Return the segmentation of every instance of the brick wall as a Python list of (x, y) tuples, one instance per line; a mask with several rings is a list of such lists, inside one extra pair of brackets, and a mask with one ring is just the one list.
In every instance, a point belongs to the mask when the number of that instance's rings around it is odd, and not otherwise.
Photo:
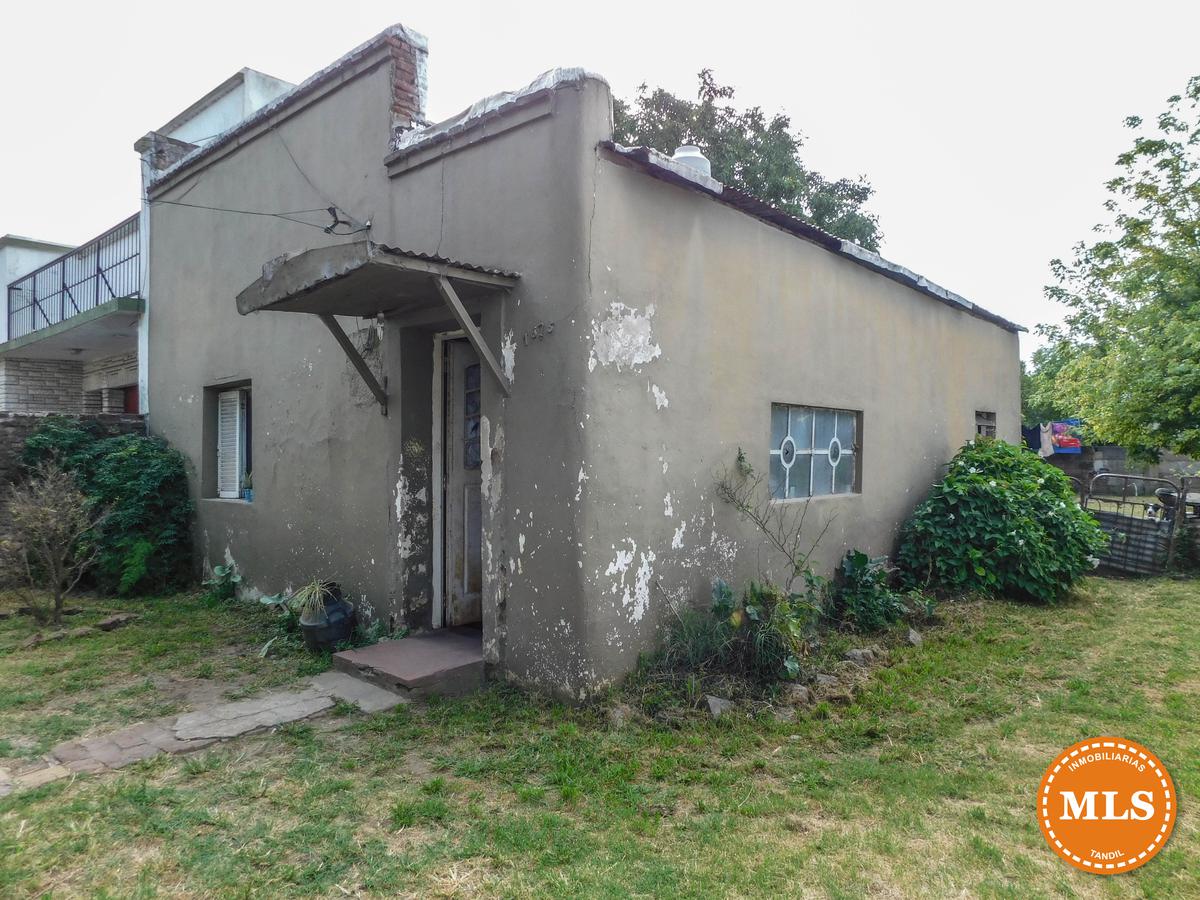
[(394, 34), (387, 39), (392, 59), (393, 91), (393, 127), (401, 130), (426, 123), (425, 114), (427, 49), (424, 45)]

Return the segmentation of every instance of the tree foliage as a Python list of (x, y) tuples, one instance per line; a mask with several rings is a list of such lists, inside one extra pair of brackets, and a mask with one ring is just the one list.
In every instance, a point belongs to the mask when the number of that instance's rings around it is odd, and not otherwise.
[(124, 594), (161, 590), (184, 583), (191, 575), (190, 517), (192, 509), (183, 457), (159, 438), (136, 435), (106, 436), (95, 428), (65, 419), (50, 417), (26, 441), (24, 463), (32, 469), (50, 460), (73, 474), (81, 490), (95, 504), (108, 510), (108, 517), (98, 541), (96, 577), (101, 588)]
[(680, 98), (659, 87), (651, 91), (643, 83), (632, 101), (614, 100), (614, 139), (621, 144), (649, 146), (669, 155), (680, 145), (697, 144), (710, 161), (714, 178), (773, 205), (828, 232), (876, 251), (881, 239), (877, 218), (862, 208), (875, 191), (865, 178), (830, 180), (804, 165), (799, 154), (804, 138), (792, 130), (790, 117), (779, 113), (769, 117), (758, 106), (743, 111), (732, 106), (734, 88), (718, 84), (710, 68), (700, 71), (697, 101)]
[[(1125, 124), (1136, 133), (1132, 148), (1118, 158), (1120, 174), (1108, 182), (1110, 223), (1097, 227), (1098, 241), (1078, 244), (1070, 261), (1055, 260), (1050, 264), (1057, 283), (1047, 288), (1047, 295), (1068, 307), (1064, 325), (1039, 329), (1051, 341), (1039, 360), (1036, 397), (1070, 409), (1085, 420), (1095, 440), (1120, 444), (1137, 455), (1154, 458), (1161, 449), (1200, 456), (1200, 77), (1194, 77), (1183, 94), (1168, 98), (1166, 110), (1151, 123), (1130, 116)], [(1043, 363), (1053, 370), (1053, 378), (1042, 377)]]
[(1076, 417), (1076, 411), (1064, 406), (1057, 393), (1057, 381), (1059, 374), (1069, 357), (1069, 346), (1059, 344), (1040, 348), (1033, 353), (1032, 368), (1021, 361), (1021, 380), (1022, 424), (1029, 426)]

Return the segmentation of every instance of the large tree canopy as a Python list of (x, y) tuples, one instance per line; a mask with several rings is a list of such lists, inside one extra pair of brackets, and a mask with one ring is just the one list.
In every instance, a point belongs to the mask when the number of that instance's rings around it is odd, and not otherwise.
[(804, 165), (799, 156), (803, 136), (792, 131), (790, 118), (780, 113), (768, 118), (759, 106), (741, 111), (731, 105), (734, 89), (717, 83), (709, 68), (699, 72), (698, 101), (683, 100), (660, 88), (650, 91), (643, 83), (632, 102), (614, 100), (615, 141), (628, 145), (646, 145), (669, 155), (680, 145), (697, 144), (710, 161), (714, 178), (775, 206), (830, 233), (876, 251), (881, 239), (877, 218), (862, 208), (875, 191), (864, 178), (831, 181)]
[(1169, 98), (1166, 109), (1151, 125), (1134, 116), (1125, 121), (1136, 133), (1132, 148), (1117, 158), (1121, 173), (1106, 185), (1112, 196), (1105, 204), (1112, 221), (1096, 228), (1100, 240), (1076, 245), (1071, 261), (1053, 260), (1051, 266), (1057, 283), (1047, 288), (1047, 295), (1068, 307), (1064, 325), (1040, 327), (1051, 343), (1035, 356), (1033, 403), (1074, 410), (1085, 421), (1095, 440), (1119, 444), (1138, 454), (1153, 457), (1162, 449), (1200, 457), (1200, 76), (1191, 80), (1184, 94)]

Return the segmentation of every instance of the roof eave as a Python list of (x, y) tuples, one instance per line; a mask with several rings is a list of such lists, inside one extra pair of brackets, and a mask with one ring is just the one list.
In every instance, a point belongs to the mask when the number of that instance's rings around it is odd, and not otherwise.
[(898, 264), (892, 262), (852, 242), (842, 239), (747, 194), (676, 162), (653, 148), (643, 147), (625, 147), (610, 140), (600, 142), (600, 147), (617, 161), (632, 165), (650, 176), (709, 196), (717, 201), (808, 241), (940, 302), (1015, 333), (1029, 331), (1025, 327), (1010, 321), (975, 304), (963, 297)]

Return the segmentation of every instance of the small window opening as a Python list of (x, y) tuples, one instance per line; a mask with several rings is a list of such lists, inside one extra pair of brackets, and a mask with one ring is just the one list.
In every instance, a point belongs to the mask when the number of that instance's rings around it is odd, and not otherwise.
[(975, 416), (975, 433), (977, 437), (987, 437), (992, 438), (996, 437), (996, 413), (987, 411), (976, 411)]

